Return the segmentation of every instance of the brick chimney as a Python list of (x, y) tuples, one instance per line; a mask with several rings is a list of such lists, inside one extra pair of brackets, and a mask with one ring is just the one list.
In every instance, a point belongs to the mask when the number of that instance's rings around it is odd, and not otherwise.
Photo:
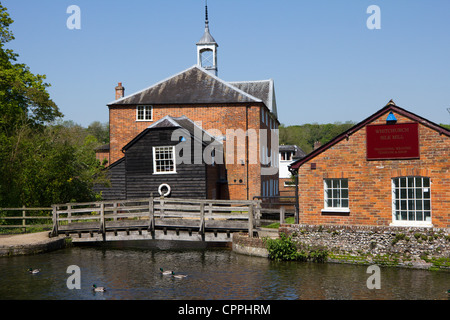
[(314, 150), (318, 149), (322, 145), (320, 141), (315, 141), (314, 144)]
[(117, 100), (124, 97), (125, 88), (123, 87), (121, 81), (120, 83), (119, 81), (118, 86), (115, 87), (115, 99)]

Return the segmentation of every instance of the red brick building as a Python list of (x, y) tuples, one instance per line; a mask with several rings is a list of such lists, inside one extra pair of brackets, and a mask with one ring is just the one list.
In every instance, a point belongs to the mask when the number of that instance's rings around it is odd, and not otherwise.
[(251, 199), (255, 196), (278, 194), (278, 124), (276, 103), (273, 80), (234, 82), (227, 82), (217, 77), (217, 44), (209, 31), (209, 23), (206, 15), (205, 33), (197, 44), (198, 64), (164, 80), (138, 92), (125, 96), (125, 89), (120, 82), (116, 89), (116, 100), (108, 104), (109, 112), (110, 138), (109, 148), (98, 149), (97, 154), (98, 159), (107, 159), (112, 166), (124, 157), (124, 148), (129, 142), (154, 123), (168, 116), (175, 118), (184, 117), (194, 122), (224, 145), (226, 173), (226, 192), (220, 193), (231, 199)]
[(450, 228), (450, 131), (432, 122), (395, 105), (391, 100), (386, 106), (374, 114), (290, 166), (291, 171), (298, 174), (299, 202), (299, 222), (306, 224), (335, 224), (385, 226), (408, 226)]

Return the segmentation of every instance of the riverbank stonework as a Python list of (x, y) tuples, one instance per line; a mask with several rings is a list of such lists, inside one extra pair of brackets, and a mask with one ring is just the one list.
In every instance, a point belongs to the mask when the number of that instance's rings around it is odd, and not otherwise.
[(268, 251), (262, 239), (257, 237), (250, 238), (247, 233), (233, 233), (232, 249), (233, 251), (242, 254), (253, 256), (268, 257)]
[(47, 232), (32, 233), (28, 234), (10, 235), (0, 235), (0, 257), (6, 256), (28, 255), (42, 253), (57, 250), (66, 247), (66, 241), (64, 237), (50, 238)]
[(450, 270), (450, 228), (426, 228), (374, 226), (321, 225), (310, 225), (302, 224), (294, 225), (282, 224), (278, 231), (292, 236), (292, 240), (302, 245), (325, 248), (329, 253), (329, 261), (334, 262), (364, 264), (371, 264), (428, 269), (441, 269)]

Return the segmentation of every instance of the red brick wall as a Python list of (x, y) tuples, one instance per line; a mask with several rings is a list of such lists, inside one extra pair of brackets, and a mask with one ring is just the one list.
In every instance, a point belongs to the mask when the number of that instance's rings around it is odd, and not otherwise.
[(284, 183), (287, 182), (293, 182), (293, 179), (289, 178), (280, 178), (279, 181), (279, 190), (280, 196), (287, 196), (294, 197), (295, 195), (295, 185), (291, 186), (285, 186)]
[(96, 151), (96, 159), (100, 161), (100, 163), (104, 163), (103, 162), (106, 158), (106, 162), (107, 160), (106, 166), (109, 165), (109, 151)]
[[(300, 222), (308, 224), (343, 224), (388, 226), (392, 221), (392, 193), (391, 178), (405, 176), (425, 176), (431, 178), (431, 190), (432, 224), (436, 227), (450, 227), (450, 164), (449, 160), (450, 138), (426, 126), (419, 124), (419, 137), (420, 159), (412, 160), (394, 160), (366, 161), (366, 126), (351, 135), (348, 140), (344, 139), (301, 166), (299, 172)], [(324, 206), (324, 178), (348, 178), (349, 188), (349, 214), (324, 215), (321, 211)], [(399, 123), (415, 122), (399, 114), (394, 113)], [(369, 124), (385, 124), (386, 114)], [(316, 163), (316, 170), (311, 169), (311, 163)]]
[[(199, 122), (204, 130), (211, 130), (211, 134), (216, 135), (212, 129), (220, 130), (224, 136), (227, 129), (240, 129), (245, 132), (248, 129), (255, 129), (258, 135), (260, 128), (268, 128), (261, 120), (261, 108), (267, 109), (265, 106), (257, 105), (248, 106), (244, 105), (221, 105), (175, 105), (171, 106), (163, 105), (153, 105), (153, 121), (136, 121), (136, 106), (112, 106), (109, 108), (110, 124), (110, 163), (113, 163), (124, 156), (121, 150), (127, 143), (146, 128), (156, 121), (168, 115), (175, 117), (185, 116), (194, 121)], [(259, 196), (261, 192), (261, 166), (259, 162), (259, 154), (258, 150), (254, 150), (257, 156), (257, 163), (253, 164), (241, 163), (236, 152), (233, 164), (226, 164), (228, 180), (228, 191), (230, 199), (251, 199), (255, 196)], [(235, 151), (239, 147), (237, 139), (234, 141)], [(274, 175), (274, 179), (278, 179), (278, 175)], [(244, 159), (248, 158), (246, 153)]]

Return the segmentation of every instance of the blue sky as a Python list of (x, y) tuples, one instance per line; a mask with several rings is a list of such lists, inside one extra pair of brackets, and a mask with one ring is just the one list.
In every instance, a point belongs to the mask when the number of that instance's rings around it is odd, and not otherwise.
[[(210, 32), (219, 44), (218, 59), (219, 77), (226, 81), (274, 79), (280, 123), (287, 125), (352, 121), (359, 122), (384, 106), (391, 98), (399, 106), (437, 123), (450, 123), (450, 115), (446, 109), (450, 107), (450, 1), (446, 0), (369, 0), (308, 0), (208, 0)], [(46, 74), (50, 95), (68, 119), (87, 127), (93, 121), (108, 122), (108, 109), (106, 104), (114, 100), (114, 87), (121, 81), (125, 87), (127, 95), (156, 83), (196, 64), (196, 43), (204, 33), (204, 0), (132, 0), (128, 1), (108, 0), (0, 0), (15, 21), (11, 27), (16, 39), (7, 46), (20, 55), (19, 61), (27, 64), (33, 73)], [(65, 12), (70, 5), (78, 5), (81, 11), (81, 30), (67, 29), (66, 22), (71, 15)], [(378, 5), (381, 13), (381, 29), (368, 30), (365, 22), (372, 15), (366, 12), (369, 5)]]

